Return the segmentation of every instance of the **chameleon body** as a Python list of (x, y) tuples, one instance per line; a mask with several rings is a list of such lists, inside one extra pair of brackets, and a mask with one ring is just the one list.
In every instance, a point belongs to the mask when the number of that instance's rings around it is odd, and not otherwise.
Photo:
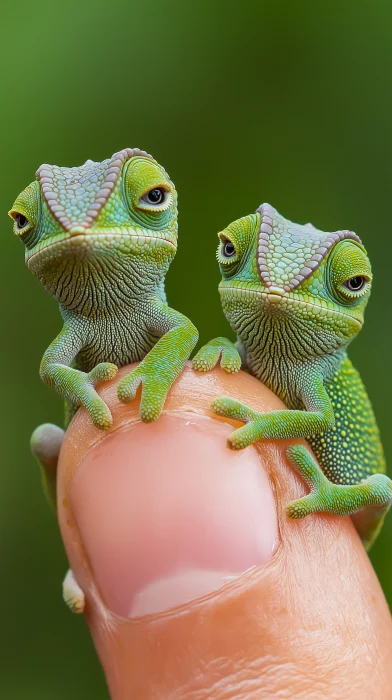
[(372, 278), (370, 263), (359, 236), (347, 230), (330, 233), (319, 231), (310, 224), (298, 225), (284, 219), (271, 205), (263, 204), (254, 214), (235, 221), (219, 234), (220, 242), (217, 255), (222, 275), (219, 287), (224, 313), (237, 335), (237, 350), (226, 338), (217, 338), (202, 348), (193, 359), (193, 367), (200, 371), (210, 370), (220, 359), (222, 368), (232, 372), (242, 367), (259, 379), (284, 401), (289, 410), (261, 414), (228, 397), (219, 398), (212, 405), (216, 413), (246, 423), (229, 437), (232, 448), (241, 449), (261, 439), (307, 438), (322, 470), (305, 447), (296, 444), (289, 449), (289, 457), (311, 489), (310, 494), (288, 505), (288, 515), (299, 519), (317, 511), (351, 516), (366, 547), (370, 546), (379, 532), (384, 516), (392, 501), (392, 481), (384, 474), (385, 462), (377, 426), (370, 402), (360, 377), (347, 356), (347, 347), (363, 325), (364, 311), (369, 298)]
[[(155, 420), (161, 412), (168, 390), (181, 371), (197, 341), (197, 330), (187, 318), (167, 305), (163, 281), (177, 249), (177, 192), (167, 173), (149, 154), (138, 149), (124, 149), (101, 163), (90, 160), (80, 167), (66, 168), (43, 164), (36, 173), (36, 180), (18, 196), (10, 212), (14, 222), (14, 230), (25, 246), (26, 263), (32, 272), (58, 301), (64, 325), (60, 333), (45, 352), (40, 367), (40, 376), (66, 400), (66, 424), (79, 406), (85, 406), (96, 428), (109, 428), (113, 420), (109, 409), (95, 390), (96, 384), (114, 377), (119, 367), (139, 361), (138, 367), (119, 382), (118, 398), (126, 403), (135, 398), (138, 387), (142, 385), (140, 411), (141, 419), (147, 422)], [(64, 431), (47, 423), (32, 434), (32, 448), (42, 468), (47, 492), (54, 499), (56, 466)]]

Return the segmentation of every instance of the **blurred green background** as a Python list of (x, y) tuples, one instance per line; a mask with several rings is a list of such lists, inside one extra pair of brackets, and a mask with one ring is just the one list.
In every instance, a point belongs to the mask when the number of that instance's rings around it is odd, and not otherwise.
[[(389, 400), (392, 388), (391, 356), (392, 324), (390, 293), (392, 244), (391, 215), (392, 4), (359, 0), (320, 2), (230, 0), (166, 1), (69, 0), (65, 3), (5, 1), (0, 12), (1, 128), (0, 208), (2, 229), (1, 308), (3, 387), (0, 428), (2, 449), (0, 531), (3, 567), (0, 579), (1, 619), (0, 696), (9, 700), (107, 699), (104, 678), (83, 620), (71, 615), (61, 600), (61, 581), (67, 566), (56, 524), (42, 497), (38, 471), (29, 452), (29, 435), (38, 422), (62, 420), (61, 400), (39, 381), (38, 368), (42, 353), (61, 326), (56, 305), (24, 266), (22, 245), (12, 236), (12, 225), (6, 214), (18, 192), (34, 179), (35, 169), (43, 162), (72, 166), (90, 159), (101, 160), (127, 145), (148, 149), (167, 168), (180, 193), (180, 246), (167, 282), (170, 303), (190, 317), (200, 330), (201, 340), (230, 332), (221, 313), (217, 291), (219, 276), (215, 260), (216, 232), (231, 220), (250, 213), (263, 201), (270, 201), (288, 218), (329, 230), (352, 227), (365, 241), (374, 267), (375, 283), (364, 332), (352, 347), (351, 355), (363, 375), (373, 400), (390, 464), (392, 453)], [(371, 556), (387, 597), (392, 602), (391, 514)]]

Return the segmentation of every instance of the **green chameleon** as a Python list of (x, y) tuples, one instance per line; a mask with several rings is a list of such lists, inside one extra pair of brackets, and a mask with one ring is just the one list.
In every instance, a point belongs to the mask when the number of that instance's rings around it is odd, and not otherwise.
[[(60, 333), (45, 352), (39, 369), (42, 379), (56, 390), (66, 401), (66, 427), (77, 407), (84, 405), (96, 427), (103, 430), (111, 426), (112, 418), (109, 408), (96, 392), (95, 385), (115, 376), (119, 367), (139, 361), (138, 367), (119, 382), (117, 391), (120, 401), (129, 402), (135, 398), (138, 387), (142, 385), (140, 416), (145, 423), (157, 419), (163, 407), (168, 391), (189, 357), (197, 341), (198, 331), (184, 315), (168, 307), (163, 281), (177, 249), (177, 193), (165, 170), (145, 151), (126, 148), (100, 163), (89, 160), (81, 167), (67, 168), (43, 164), (36, 173), (37, 179), (18, 196), (10, 212), (16, 234), (25, 245), (27, 266), (58, 301), (64, 324)], [(32, 449), (41, 467), (45, 489), (50, 499), (55, 502), (56, 467), (64, 431), (50, 423), (35, 429), (31, 441)], [(66, 577), (65, 596), (73, 606), (72, 573)]]
[(370, 402), (360, 377), (347, 356), (346, 349), (363, 325), (364, 311), (370, 295), (372, 276), (369, 259), (358, 235), (346, 230), (326, 234), (309, 224), (302, 226), (286, 220), (270, 205), (262, 204), (256, 213), (233, 222), (219, 234), (220, 242), (217, 255), (222, 277), (219, 287), (224, 313), (238, 337), (237, 349), (226, 338), (217, 338), (200, 349), (193, 361), (193, 367), (200, 371), (210, 370), (220, 359), (222, 368), (230, 372), (238, 371), (241, 366), (265, 384), (284, 401), (288, 409), (261, 414), (231, 398), (223, 397), (214, 401), (212, 408), (217, 414), (246, 423), (228, 437), (233, 448), (241, 449), (261, 439), (306, 438), (318, 460), (322, 471), (305, 446), (295, 445), (288, 449), (288, 456), (310, 488), (310, 494), (289, 504), (288, 516), (301, 519), (311, 513), (326, 512), (338, 515), (351, 515), (365, 547), (369, 548), (377, 536), (392, 499), (392, 482), (384, 473), (385, 463), (377, 426)]

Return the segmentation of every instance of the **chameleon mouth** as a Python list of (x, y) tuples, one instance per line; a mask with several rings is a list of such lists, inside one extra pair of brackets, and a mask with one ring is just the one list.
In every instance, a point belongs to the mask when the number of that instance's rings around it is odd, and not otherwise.
[(58, 251), (81, 250), (88, 250), (94, 247), (94, 243), (98, 240), (106, 241), (110, 243), (116, 242), (121, 243), (121, 241), (131, 239), (138, 240), (144, 243), (152, 240), (160, 242), (171, 247), (176, 251), (177, 247), (171, 240), (162, 236), (131, 233), (102, 232), (93, 233), (80, 232), (70, 235), (60, 234), (61, 238), (50, 242), (29, 254), (26, 255), (26, 262), (29, 263), (38, 258), (43, 257), (49, 251), (54, 252)]
[(278, 310), (285, 302), (286, 308), (295, 305), (299, 308), (313, 308), (320, 312), (320, 310), (325, 310), (325, 314), (332, 314), (344, 318), (348, 317), (353, 321), (361, 328), (363, 324), (359, 319), (348, 313), (327, 307), (324, 307), (311, 302), (298, 299), (294, 300), (282, 289), (277, 287), (270, 287), (267, 291), (263, 291), (241, 287), (225, 286), (220, 289), (221, 292), (228, 290), (234, 292), (238, 291), (260, 296), (265, 307), (272, 313)]

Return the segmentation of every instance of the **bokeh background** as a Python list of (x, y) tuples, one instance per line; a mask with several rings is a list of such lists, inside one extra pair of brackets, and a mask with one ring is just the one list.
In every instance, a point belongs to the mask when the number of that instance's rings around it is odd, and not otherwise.
[[(350, 351), (368, 386), (380, 424), (389, 463), (392, 457), (390, 396), (392, 391), (391, 346), (392, 340), (391, 281), (392, 237), (391, 224), (392, 4), (375, 0), (285, 1), (147, 0), (68, 0), (64, 3), (38, 0), (4, 0), (0, 12), (0, 123), (1, 127), (0, 214), (2, 231), (0, 279), (2, 400), (0, 406), (2, 451), (0, 529), (2, 568), (0, 579), (1, 623), (0, 696), (9, 700), (108, 699), (104, 678), (83, 620), (71, 615), (62, 602), (60, 584), (67, 565), (55, 521), (42, 496), (38, 471), (29, 452), (29, 434), (40, 421), (62, 421), (61, 400), (39, 381), (38, 368), (42, 353), (61, 327), (56, 305), (24, 266), (22, 246), (14, 236), (7, 212), (18, 192), (34, 179), (35, 169), (43, 162), (77, 166), (88, 158), (101, 160), (127, 145), (148, 149), (168, 170), (180, 193), (180, 246), (167, 281), (169, 301), (198, 325), (202, 340), (230, 332), (219, 306), (217, 287), (219, 276), (215, 260), (216, 232), (231, 220), (250, 213), (263, 201), (271, 202), (288, 218), (329, 230), (352, 228), (365, 240), (374, 267), (375, 283), (364, 331)], [(392, 599), (391, 515), (370, 556), (390, 603)]]

